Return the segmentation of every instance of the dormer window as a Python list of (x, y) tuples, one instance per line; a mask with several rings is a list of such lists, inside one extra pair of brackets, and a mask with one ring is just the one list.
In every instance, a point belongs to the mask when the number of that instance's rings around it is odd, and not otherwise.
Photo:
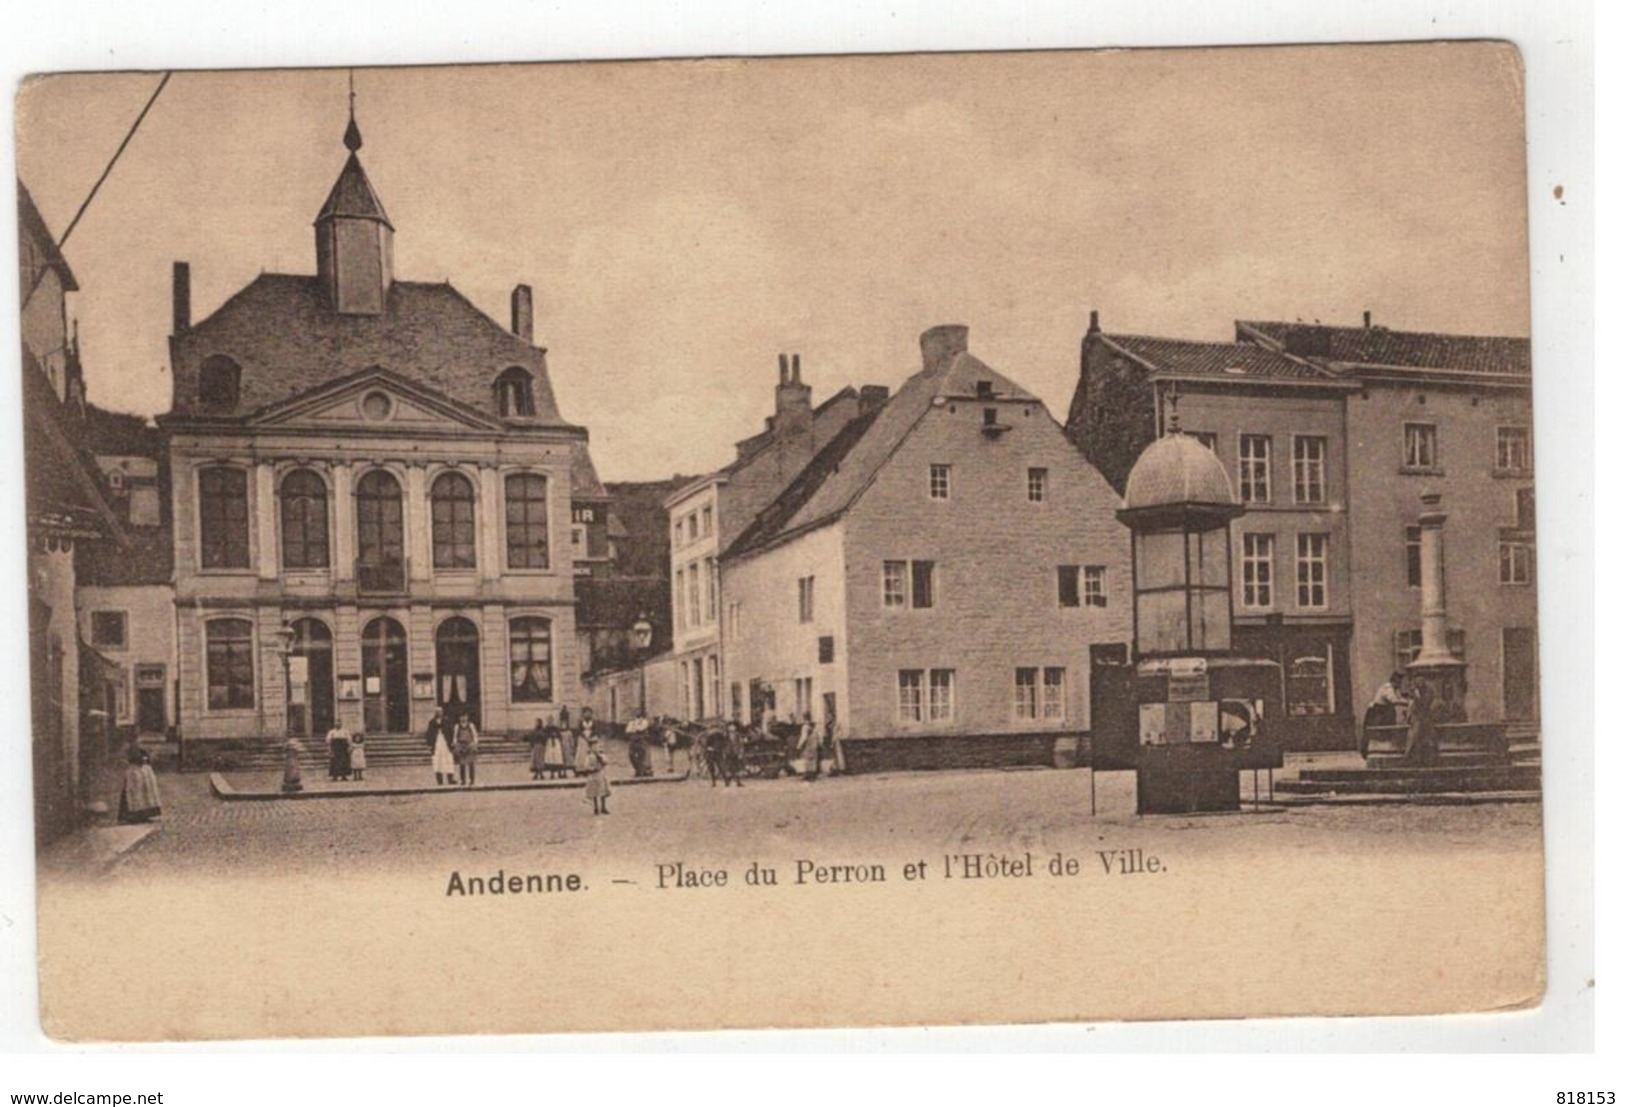
[(239, 402), (241, 369), (232, 358), (222, 355), (214, 355), (204, 361), (199, 371), (197, 400), (201, 406), (216, 410), (230, 410), (236, 408)]
[(505, 417), (532, 417), (536, 415), (531, 374), (521, 367), (513, 366), (501, 373), (496, 382), (497, 397), (500, 414)]

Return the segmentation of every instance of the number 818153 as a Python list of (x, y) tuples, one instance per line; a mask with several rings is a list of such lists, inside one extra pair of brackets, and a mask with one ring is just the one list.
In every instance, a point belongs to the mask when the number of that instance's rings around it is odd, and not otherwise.
[(1615, 1103), (1615, 1093), (1610, 1091), (1586, 1092), (1561, 1091), (1556, 1094), (1556, 1103), (1562, 1107), (1612, 1107)]

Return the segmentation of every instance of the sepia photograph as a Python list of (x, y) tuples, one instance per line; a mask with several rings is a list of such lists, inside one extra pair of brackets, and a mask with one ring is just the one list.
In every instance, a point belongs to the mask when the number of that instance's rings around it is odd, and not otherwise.
[(25, 536), (27, 633), (41, 1027), (64, 1043), (1468, 1013), (1538, 1007), (1547, 988), (1541, 629), (1534, 394), (1554, 366), (1533, 357), (1523, 60), (1510, 42), (1457, 42), (429, 66), (38, 73), (15, 92)]

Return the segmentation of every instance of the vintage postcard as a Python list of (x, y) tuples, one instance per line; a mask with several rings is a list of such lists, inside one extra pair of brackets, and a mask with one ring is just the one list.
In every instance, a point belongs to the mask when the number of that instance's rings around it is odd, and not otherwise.
[(28, 602), (42, 1027), (70, 1042), (1481, 1012), (1540, 1004), (1545, 978), (1537, 552), (1531, 359), (1522, 63), (1505, 42), (295, 70), (40, 74), (18, 91), (16, 146), (28, 553)]

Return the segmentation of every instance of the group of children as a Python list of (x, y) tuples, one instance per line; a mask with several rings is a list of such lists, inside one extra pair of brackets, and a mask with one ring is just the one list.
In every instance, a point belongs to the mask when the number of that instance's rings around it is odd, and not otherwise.
[(607, 774), (608, 761), (591, 707), (583, 708), (578, 727), (572, 728), (569, 710), (564, 707), (556, 722), (539, 718), (528, 736), (531, 775), (534, 781), (563, 779), (570, 776), (587, 778), (586, 799), (593, 804), (594, 815), (608, 815), (607, 802), (610, 790)]

